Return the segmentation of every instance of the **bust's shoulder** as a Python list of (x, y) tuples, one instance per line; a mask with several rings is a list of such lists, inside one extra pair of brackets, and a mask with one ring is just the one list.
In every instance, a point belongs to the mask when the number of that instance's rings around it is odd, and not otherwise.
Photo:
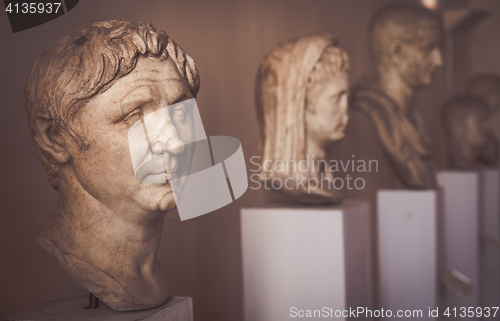
[(366, 77), (362, 77), (351, 85), (351, 93), (357, 95), (359, 95), (365, 93), (372, 93), (376, 95), (383, 95), (383, 94), (379, 87), (377, 82), (374, 78)]
[(377, 121), (386, 126), (395, 121), (394, 116), (399, 113), (399, 109), (394, 101), (384, 93), (373, 79), (367, 78), (363, 78), (352, 85), (350, 93), (350, 107), (352, 111), (364, 114), (370, 119), (377, 122)]
[(390, 99), (379, 87), (377, 83), (374, 79), (368, 78), (365, 77), (356, 82), (351, 86), (350, 93), (351, 106), (360, 108), (365, 107), (391, 105), (392, 103)]

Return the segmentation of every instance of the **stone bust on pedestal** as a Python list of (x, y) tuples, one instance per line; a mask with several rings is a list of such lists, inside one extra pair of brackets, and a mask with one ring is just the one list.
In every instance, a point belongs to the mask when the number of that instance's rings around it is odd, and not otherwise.
[[(135, 177), (128, 144), (128, 130), (137, 121), (162, 107), (196, 97), (199, 87), (199, 77), (193, 60), (164, 32), (145, 22), (106, 21), (93, 24), (59, 40), (36, 60), (25, 87), (25, 106), (32, 140), (42, 169), (51, 186), (60, 194), (55, 212), (48, 222), (37, 234), (37, 242), (46, 251), (54, 255), (65, 270), (82, 285), (116, 311), (138, 310), (156, 307), (168, 301), (170, 297), (157, 257), (165, 213), (176, 206), (169, 183), (145, 183)], [(189, 137), (183, 134), (190, 125), (189, 115), (181, 120), (173, 117), (165, 120), (165, 155), (169, 155), (170, 149), (188, 143)], [(183, 155), (171, 154), (169, 159), (174, 160)]]
[(369, 32), (370, 47), (375, 65), (375, 79), (363, 79), (352, 86), (351, 101), (352, 111), (366, 115), (374, 127), (383, 154), (395, 173), (392, 187), (401, 187), (422, 189), (435, 187), (435, 165), (430, 150), (430, 139), (427, 134), (421, 116), (415, 108), (415, 95), (418, 89), (432, 84), (434, 71), (443, 64), (440, 48), (442, 37), (441, 22), (438, 16), (417, 4), (397, 3), (382, 8), (372, 20)]
[(341, 201), (341, 193), (332, 186), (334, 178), (325, 159), (325, 149), (329, 143), (343, 138), (348, 119), (347, 109), (348, 105), (349, 58), (346, 52), (337, 45), (337, 40), (330, 34), (303, 37), (282, 44), (276, 47), (264, 58), (259, 67), (256, 84), (256, 104), (260, 133), (259, 145), (261, 154), (259, 179), (292, 200), (304, 203), (319, 204), (335, 203)]

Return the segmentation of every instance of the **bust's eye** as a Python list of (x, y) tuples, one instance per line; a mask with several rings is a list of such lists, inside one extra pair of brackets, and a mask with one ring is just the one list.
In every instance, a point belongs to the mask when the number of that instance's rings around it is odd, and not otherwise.
[(134, 124), (141, 119), (142, 115), (142, 111), (139, 109), (135, 109), (135, 110), (128, 114), (122, 121), (128, 125), (132, 125)]
[(177, 121), (183, 121), (187, 112), (187, 107), (183, 104), (176, 104), (176, 106), (172, 108), (171, 113), (172, 118)]

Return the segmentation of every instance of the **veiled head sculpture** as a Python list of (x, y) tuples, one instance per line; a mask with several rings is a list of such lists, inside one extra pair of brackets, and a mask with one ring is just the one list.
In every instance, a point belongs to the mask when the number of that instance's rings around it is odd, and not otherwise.
[(455, 97), (445, 104), (443, 112), (445, 127), (449, 145), (450, 162), (452, 167), (465, 169), (476, 168), (483, 166), (496, 166), (498, 163), (499, 152), (498, 151), (498, 144), (492, 130), (491, 121), (492, 110), (484, 100), (476, 96), (468, 95)]
[(347, 53), (337, 45), (337, 40), (332, 36), (327, 34), (304, 37), (281, 44), (272, 50), (261, 63), (258, 72), (256, 84), (256, 105), (260, 131), (261, 170), (259, 175), (261, 180), (268, 182), (271, 187), (282, 191), (300, 201), (308, 203), (333, 203), (341, 200), (340, 192), (333, 187), (333, 177), (327, 166), (323, 168), (320, 161), (324, 160), (325, 148), (330, 142), (342, 139), (348, 119), (347, 108), (349, 59)]
[[(59, 40), (38, 58), (32, 69), (25, 87), (25, 104), (31, 136), (42, 169), (51, 186), (60, 193), (56, 211), (44, 228), (37, 233), (37, 241), (42, 248), (54, 255), (65, 270), (81, 284), (112, 308), (118, 310), (135, 310), (151, 308), (165, 303), (170, 298), (157, 257), (165, 213), (176, 206), (169, 183), (147, 183), (136, 178), (129, 149), (128, 132), (133, 124), (164, 106), (194, 98), (199, 90), (199, 77), (193, 60), (163, 31), (156, 29), (151, 24), (117, 21), (107, 21), (93, 24)], [(167, 134), (165, 148), (168, 153), (175, 150), (176, 155), (169, 158), (172, 163), (185, 149), (177, 148), (190, 139), (189, 116), (180, 115), (184, 110), (175, 109), (165, 116), (164, 129)]]
[(351, 103), (353, 110), (362, 112), (373, 122), (382, 148), (397, 177), (393, 187), (424, 188), (435, 188), (435, 169), (430, 152), (430, 140), (426, 133), (421, 117), (414, 107), (415, 91), (420, 88), (431, 84), (436, 69), (442, 65), (440, 45), (442, 39), (441, 22), (438, 16), (418, 5), (406, 3), (395, 3), (382, 8), (374, 17), (370, 25), (369, 42), (375, 66), (375, 79), (363, 79), (352, 87)]

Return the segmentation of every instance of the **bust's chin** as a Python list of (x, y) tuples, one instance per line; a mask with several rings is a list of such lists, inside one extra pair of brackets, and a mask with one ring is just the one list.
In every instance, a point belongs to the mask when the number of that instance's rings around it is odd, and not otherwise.
[(176, 203), (174, 198), (173, 193), (169, 193), (168, 195), (164, 197), (159, 201), (157, 206), (159, 210), (163, 212), (167, 212), (172, 210), (176, 208)]
[(344, 140), (345, 136), (345, 128), (332, 134), (330, 138), (328, 143), (331, 144), (339, 143), (340, 142)]

